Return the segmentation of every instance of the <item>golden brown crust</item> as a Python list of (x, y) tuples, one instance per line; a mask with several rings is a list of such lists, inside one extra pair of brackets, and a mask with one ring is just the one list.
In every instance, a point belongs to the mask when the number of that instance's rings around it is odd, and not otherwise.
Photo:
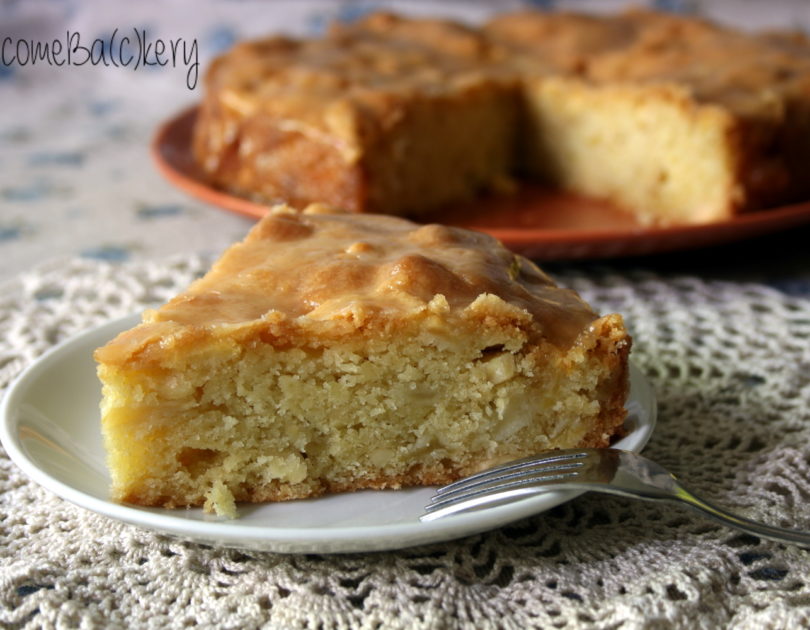
[(621, 436), (621, 430), (626, 414), (625, 404), (629, 393), (629, 357), (633, 341), (627, 334), (620, 316), (611, 315), (601, 318), (595, 323), (592, 333), (597, 342), (589, 351), (592, 360), (601, 362), (609, 376), (601, 381), (599, 395), (601, 403), (599, 415), (590, 430), (578, 446), (582, 447), (603, 448), (609, 446), (611, 440)]
[[(285, 501), (319, 497), (327, 494), (351, 492), (362, 490), (381, 490), (423, 486), (444, 485), (479, 471), (477, 467), (463, 468), (448, 462), (428, 468), (416, 464), (404, 474), (373, 477), (366, 476), (349, 481), (333, 481), (324, 479), (297, 484), (290, 484), (274, 481), (263, 485), (239, 488), (233, 493), (235, 501), (254, 503)], [(120, 501), (137, 505), (170, 508), (201, 506), (205, 501), (205, 496), (201, 494), (186, 497), (141, 495), (136, 492), (119, 497)]]

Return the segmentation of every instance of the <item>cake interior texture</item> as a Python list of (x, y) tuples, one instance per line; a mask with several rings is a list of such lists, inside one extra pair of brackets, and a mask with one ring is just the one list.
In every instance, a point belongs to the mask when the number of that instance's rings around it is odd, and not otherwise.
[(418, 216), (485, 191), (507, 191), (523, 178), (615, 203), (647, 225), (697, 224), (728, 220), (739, 213), (806, 199), (810, 194), (810, 40), (801, 34), (741, 32), (703, 19), (643, 10), (604, 15), (530, 10), (500, 14), (476, 28), (441, 19), (374, 13), (350, 24), (335, 24), (323, 37), (306, 39), (273, 38), (240, 44), (212, 64), (195, 131), (194, 156), (215, 185), (258, 200), (285, 201), (300, 207), (321, 200), (353, 211)]
[(381, 489), (446, 483), (494, 464), (552, 448), (607, 445), (622, 429), (628, 384), (627, 359), (631, 341), (619, 315), (598, 316), (571, 291), (556, 287), (543, 272), (484, 235), (436, 225), (421, 226), (390, 216), (337, 214), (318, 205), (299, 215), (279, 207), (259, 223), (243, 242), (230, 248), (208, 274), (162, 308), (145, 313), (143, 322), (96, 352), (103, 387), (102, 426), (115, 500), (164, 507), (200, 505), (233, 516), (235, 501), (278, 501), (367, 488)]
[(632, 208), (641, 223), (674, 225), (718, 221), (731, 217), (744, 196), (734, 176), (736, 165), (734, 122), (721, 108), (695, 107), (681, 91), (664, 86), (657, 89), (636, 86), (594, 87), (579, 81), (544, 79), (527, 88), (523, 164), (526, 171), (541, 179), (594, 198), (610, 200), (620, 206)]

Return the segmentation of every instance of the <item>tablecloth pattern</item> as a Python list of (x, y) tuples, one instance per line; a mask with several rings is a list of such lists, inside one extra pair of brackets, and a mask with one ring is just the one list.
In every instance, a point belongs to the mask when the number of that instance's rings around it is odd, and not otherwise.
[[(682, 509), (587, 494), (541, 515), (454, 542), (382, 553), (335, 555), (284, 555), (216, 548), (165, 537), (107, 519), (71, 505), (33, 483), (0, 450), (0, 628), (516, 628), (797, 628), (810, 626), (810, 558), (808, 551), (734, 533)], [(160, 179), (149, 162), (148, 142), (158, 123), (199, 98), (199, 89), (188, 90), (185, 68), (63, 68), (0, 64), (0, 389), (6, 386), (47, 349), (83, 330), (167, 298), (205, 270), (213, 256), (245, 233), (251, 222), (192, 201)], [(660, 422), (646, 453), (682, 476), (692, 488), (748, 515), (781, 525), (810, 528), (810, 285), (804, 258), (790, 274), (775, 275), (757, 261), (762, 282), (718, 281), (706, 274), (614, 264), (550, 265), (559, 282), (576, 289), (601, 310), (624, 313), (635, 340), (633, 359), (655, 384), (660, 404)], [(108, 36), (112, 29), (146, 29), (153, 37), (198, 39), (200, 66), (236, 39), (272, 31), (319, 32), (330, 19), (350, 18), (380, 6), (475, 20), (522, 3), (312, 2), (131, 3), (13, 2), (0, 5), (0, 37), (43, 38), (70, 29), (88, 38)], [(714, 14), (745, 25), (810, 25), (810, 5), (800, 2), (766, 3), (738, 0), (720, 3), (656, 2), (666, 9)], [(610, 9), (622, 3), (548, 0), (539, 6)]]
[[(392, 552), (338, 555), (285, 555), (212, 548), (143, 531), (76, 508), (38, 487), (5, 457), (0, 458), (0, 625), (7, 627), (56, 627), (395, 628), (800, 628), (810, 624), (810, 551), (737, 534), (682, 509), (587, 494), (544, 514), (458, 541)], [(662, 279), (647, 273), (590, 272), (570, 271), (557, 277), (604, 311), (624, 312), (635, 340), (634, 360), (656, 386), (660, 409), (659, 425), (645, 453), (680, 475), (694, 489), (748, 515), (780, 525), (810, 529), (810, 302), (757, 285), (705, 281), (692, 277)], [(26, 273), (0, 291), (0, 387), (55, 343), (91, 326), (134, 311), (175, 293), (206, 267), (205, 257), (180, 258), (120, 265), (76, 258)]]

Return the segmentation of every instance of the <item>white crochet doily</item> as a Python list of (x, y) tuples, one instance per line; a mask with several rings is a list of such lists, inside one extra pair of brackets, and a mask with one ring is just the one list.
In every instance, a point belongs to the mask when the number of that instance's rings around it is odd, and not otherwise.
[[(683, 509), (589, 494), (540, 515), (488, 533), (448, 543), (393, 552), (336, 556), (280, 555), (212, 548), (156, 535), (76, 508), (35, 485), (0, 451), (0, 626), (11, 628), (408, 628), (489, 628), (524, 630), (531, 628), (752, 628), (798, 628), (810, 626), (810, 552), (734, 533)], [(657, 386), (660, 423), (645, 453), (677, 473), (695, 490), (749, 516), (788, 527), (810, 528), (810, 303), (764, 287), (590, 269), (556, 276), (602, 310), (623, 312), (635, 338), (633, 358)], [(0, 290), (0, 388), (52, 345), (84, 329), (168, 298), (206, 268), (206, 260), (188, 258), (118, 267), (89, 261), (69, 261), (34, 270)]]

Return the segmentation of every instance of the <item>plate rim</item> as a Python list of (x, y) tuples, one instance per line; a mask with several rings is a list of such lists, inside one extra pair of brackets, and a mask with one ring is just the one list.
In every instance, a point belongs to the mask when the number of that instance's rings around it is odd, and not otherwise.
[[(743, 212), (727, 220), (701, 224), (674, 226), (635, 226), (612, 230), (603, 228), (584, 230), (481, 226), (472, 222), (459, 227), (484, 232), (502, 241), (505, 245), (537, 259), (548, 260), (569, 260), (585, 258), (608, 258), (651, 253), (662, 253), (746, 239), (810, 222), (810, 200), (765, 209)], [(153, 135), (149, 149), (151, 157), (159, 172), (168, 182), (196, 199), (215, 206), (221, 210), (256, 219), (264, 215), (270, 205), (248, 199), (217, 188), (177, 167), (167, 151), (181, 149), (189, 154), (190, 147), (177, 147), (166, 140), (183, 125), (189, 125), (197, 115), (202, 105), (194, 104), (183, 109), (163, 121)], [(548, 256), (539, 247), (548, 246), (551, 252)]]
[[(523, 499), (469, 513), (456, 514), (426, 523), (418, 521), (384, 525), (319, 527), (315, 528), (261, 527), (213, 517), (209, 520), (187, 519), (178, 511), (127, 505), (101, 499), (51, 474), (39, 466), (35, 457), (29, 455), (23, 445), (20, 430), (24, 424), (24, 414), (20, 408), (27, 392), (56, 360), (77, 351), (91, 339), (110, 338), (119, 331), (129, 328), (140, 320), (140, 314), (130, 314), (87, 329), (57, 344), (42, 354), (10, 383), (0, 402), (0, 440), (10, 459), (34, 482), (61, 498), (79, 507), (115, 520), (163, 534), (168, 534), (193, 541), (227, 547), (289, 553), (311, 552), (318, 553), (347, 553), (391, 550), (451, 540), (496, 528), (550, 509), (583, 493), (579, 491), (556, 492)], [(649, 420), (640, 424), (632, 450), (640, 452), (650, 439), (657, 421), (657, 403), (651, 383), (636, 365), (630, 361), (631, 384), (642, 388), (651, 401), (651, 406), (644, 410)], [(381, 492), (423, 491), (427, 488), (407, 488), (402, 490), (364, 491)]]

